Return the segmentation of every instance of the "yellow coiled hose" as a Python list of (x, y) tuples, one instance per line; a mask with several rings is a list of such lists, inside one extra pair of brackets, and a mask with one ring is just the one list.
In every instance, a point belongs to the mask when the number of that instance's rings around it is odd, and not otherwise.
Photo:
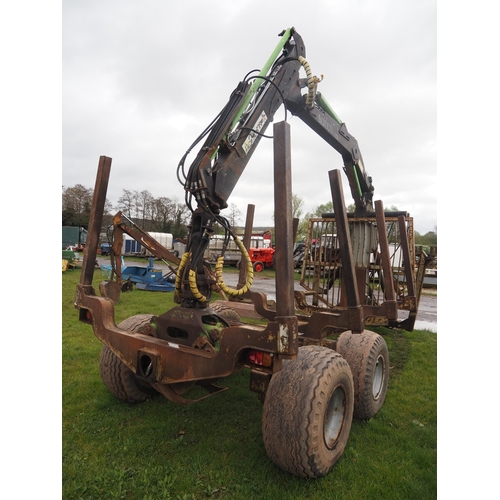
[[(245, 285), (240, 289), (233, 289), (228, 287), (224, 282), (222, 276), (224, 257), (222, 256), (218, 258), (215, 268), (216, 272), (216, 283), (225, 293), (231, 296), (240, 296), (247, 292), (251, 287), (253, 280), (253, 266), (249, 255), (241, 240), (235, 236), (235, 242), (240, 250), (247, 267), (247, 276)], [(187, 252), (183, 254), (177, 271), (175, 283), (175, 293), (181, 297), (182, 289), (181, 285), (183, 272), (187, 263), (191, 257), (191, 252)], [(206, 301), (207, 297), (202, 294), (198, 289), (196, 282), (196, 271), (191, 269), (188, 274), (188, 278), (190, 289), (195, 299), (202, 303)]]
[[(175, 283), (175, 292), (180, 298), (182, 291), (181, 283), (182, 281), (182, 275), (185, 267), (191, 256), (191, 252), (187, 252), (183, 254), (177, 271)], [(205, 302), (207, 299), (198, 289), (196, 282), (196, 271), (191, 269), (188, 274), (188, 278), (190, 289), (192, 293), (196, 300), (200, 302)]]
[(234, 296), (240, 296), (247, 292), (251, 287), (253, 280), (253, 266), (249, 255), (242, 241), (235, 235), (234, 241), (242, 253), (242, 260), (241, 265), (243, 265), (243, 259), (247, 267), (247, 272), (246, 283), (241, 289), (234, 289), (230, 288), (223, 282), (222, 272), (224, 260), (224, 256), (220, 256), (217, 260), (215, 268), (216, 274), (216, 283), (227, 295)]
[(181, 286), (182, 277), (183, 271), (187, 263), (191, 256), (191, 252), (187, 252), (182, 255), (181, 260), (181, 261), (177, 270), (175, 284), (175, 294), (179, 296), (180, 296), (182, 291)]
[(308, 82), (308, 94), (306, 98), (306, 105), (309, 109), (313, 107), (316, 94), (317, 83), (321, 82), (323, 78), (323, 75), (319, 78), (313, 75), (309, 64), (305, 58), (301, 56), (299, 56), (298, 60), (305, 69)]
[(188, 274), (188, 278), (190, 289), (192, 293), (196, 300), (200, 302), (206, 302), (207, 298), (207, 297), (202, 294), (198, 289), (196, 282), (196, 271), (192, 269), (190, 269)]

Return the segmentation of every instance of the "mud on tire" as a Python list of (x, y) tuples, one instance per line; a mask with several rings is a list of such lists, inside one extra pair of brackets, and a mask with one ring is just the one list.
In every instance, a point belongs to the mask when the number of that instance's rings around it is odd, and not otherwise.
[(357, 334), (347, 331), (340, 335), (337, 342), (337, 350), (349, 363), (353, 375), (354, 385), (354, 418), (368, 420), (378, 413), (385, 401), (389, 376), (389, 355), (387, 346), (383, 337), (373, 332), (365, 330), (363, 333)]
[[(108, 347), (104, 345), (101, 352), (100, 361), (100, 373), (102, 381), (111, 394), (121, 400), (131, 403), (137, 403), (145, 401), (158, 393), (151, 385), (137, 377)], [(133, 332), (138, 332), (150, 322), (152, 315), (144, 314), (129, 317), (117, 326), (121, 329)]]
[(284, 362), (281, 370), (272, 377), (264, 400), (262, 429), (265, 448), (270, 458), (282, 469), (297, 476), (314, 478), (322, 476), (329, 472), (343, 454), (349, 435), (352, 421), (354, 392), (352, 375), (348, 363), (336, 352), (328, 348), (317, 346), (305, 346), (300, 348), (296, 359)]

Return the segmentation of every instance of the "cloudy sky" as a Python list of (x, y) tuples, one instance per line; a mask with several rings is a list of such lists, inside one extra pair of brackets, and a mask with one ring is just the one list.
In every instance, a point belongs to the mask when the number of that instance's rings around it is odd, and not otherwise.
[[(294, 26), (305, 42), (307, 58), (314, 74), (325, 76), (318, 88), (357, 139), (369, 174), (375, 187), (375, 198), (413, 215), (416, 230), (422, 234), (437, 227), (436, 0), (350, 0), (272, 1), (146, 0), (68, 1), (62, 2), (62, 185), (68, 188), (78, 183), (93, 189), (100, 154), (113, 158), (108, 198), (114, 205), (124, 190), (149, 190), (154, 197), (165, 196), (183, 201), (184, 192), (176, 177), (176, 166), (187, 149), (223, 107), (234, 87), (250, 71), (262, 67), (279, 41), (278, 34), (284, 29)], [(331, 199), (327, 171), (342, 168), (341, 156), (297, 118), (289, 117), (292, 142), (293, 192), (304, 200), (304, 213)], [(248, 203), (255, 204), (255, 225), (272, 225), (273, 206), (272, 141), (263, 139), (228, 201), (245, 213)], [(352, 202), (346, 176), (342, 176), (348, 204)], [(275, 116), (275, 122), (285, 118), (282, 108)]]

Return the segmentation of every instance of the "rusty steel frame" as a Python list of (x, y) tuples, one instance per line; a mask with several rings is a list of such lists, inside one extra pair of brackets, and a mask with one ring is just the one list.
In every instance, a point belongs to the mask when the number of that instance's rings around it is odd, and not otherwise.
[(154, 238), (132, 221), (125, 217), (120, 210), (113, 218), (113, 239), (112, 250), (110, 254), (111, 271), (110, 280), (100, 284), (100, 291), (102, 296), (112, 299), (115, 303), (119, 302), (121, 291), (127, 290), (127, 282), (123, 283), (122, 278), (122, 265), (121, 256), (123, 241), (123, 235), (127, 234), (133, 238), (145, 248), (150, 251), (152, 255), (161, 260), (167, 265), (172, 273), (176, 273), (177, 268), (170, 264), (179, 265), (180, 259), (173, 253), (164, 247)]
[[(281, 241), (276, 250), (281, 257), (279, 285), (281, 290), (289, 289), (287, 293), (279, 293), (277, 299), (278, 314), (274, 313), (273, 318), (265, 325), (225, 325), (219, 335), (217, 350), (203, 342), (193, 342), (206, 320), (218, 316), (211, 308), (201, 309), (178, 306), (153, 320), (150, 327), (140, 332), (132, 332), (121, 329), (115, 324), (115, 303), (113, 290), (121, 285), (113, 281), (105, 281), (98, 287), (102, 295), (97, 295), (92, 285), (94, 267), (111, 165), (111, 158), (100, 156), (89, 226), (87, 245), (80, 278), (75, 297), (75, 306), (79, 311), (79, 320), (91, 325), (96, 336), (138, 377), (148, 382), (174, 402), (187, 404), (193, 401), (181, 397), (174, 389), (176, 383), (197, 382), (208, 390), (210, 395), (220, 392), (211, 382), (229, 375), (239, 366), (251, 367), (251, 390), (263, 392), (266, 388), (272, 374), (279, 370), (283, 359), (295, 357), (298, 351), (298, 322), (294, 313), (293, 290), (293, 261), (287, 257), (293, 247), (293, 222), (291, 218), (291, 199), (290, 133), (288, 124), (282, 122), (274, 124), (274, 167), (277, 180), (275, 206), (276, 213), (290, 214), (279, 235)], [(270, 353), (273, 357), (273, 363), (271, 367), (250, 366), (244, 356), (245, 350), (250, 348)], [(265, 303), (265, 295), (251, 293), (257, 303)], [(180, 330), (185, 331), (186, 335), (177, 335)]]
[(172, 269), (169, 262), (179, 266), (180, 260), (178, 257), (163, 246), (135, 223), (124, 216), (121, 211), (118, 211), (113, 218), (114, 234), (114, 241), (119, 240), (119, 244), (120, 246), (113, 244), (113, 249), (118, 256), (121, 252), (121, 247), (123, 240), (123, 234), (127, 234), (133, 238), (148, 250), (156, 257), (162, 260)]
[[(299, 346), (310, 344), (322, 345), (335, 349), (337, 341), (327, 338), (332, 334), (347, 330), (362, 332), (366, 325), (379, 324), (397, 325), (398, 306), (417, 311), (418, 297), (406, 295), (404, 304), (397, 298), (390, 275), (385, 218), (381, 202), (376, 202), (374, 217), (357, 218), (355, 223), (378, 226), (385, 300), (380, 306), (370, 306), (363, 303), (360, 292), (360, 270), (355, 266), (350, 231), (352, 223), (345, 210), (340, 171), (331, 170), (329, 176), (336, 217), (335, 221), (342, 265), (344, 302), (342, 307), (321, 307), (306, 300), (312, 293), (318, 303), (318, 291), (294, 292), (293, 246), (297, 229), (297, 220), (292, 219), (292, 194), (289, 125), (285, 122), (274, 123), (275, 213), (285, 214), (276, 227), (276, 303), (268, 303), (266, 294), (249, 291), (238, 300), (227, 303), (236, 310), (249, 306), (266, 324), (231, 323), (220, 318), (214, 309), (178, 306), (152, 319), (151, 324), (140, 332), (132, 332), (121, 329), (115, 323), (114, 307), (120, 292), (120, 283), (112, 280), (99, 284), (100, 296), (95, 293), (92, 282), (112, 158), (100, 157), (87, 239), (80, 280), (76, 290), (75, 303), (81, 321), (92, 325), (95, 335), (138, 377), (149, 383), (171, 401), (182, 404), (196, 402), (182, 396), (175, 390), (176, 384), (196, 383), (209, 391), (206, 397), (223, 391), (212, 382), (228, 376), (241, 367), (250, 368), (250, 390), (264, 394), (272, 375), (281, 369), (282, 360), (296, 357)], [(248, 348), (270, 353), (274, 362), (268, 367), (252, 365), (246, 358)], [(413, 233), (405, 230), (404, 234), (408, 237), (403, 249), (407, 262), (414, 262)], [(134, 232), (119, 217), (114, 220), (119, 240), (124, 232)], [(249, 206), (244, 241), (249, 240), (253, 219), (253, 206)], [(408, 288), (418, 292), (419, 283), (415, 284), (413, 272), (404, 276), (409, 282)], [(397, 220), (400, 228), (408, 222), (404, 217)], [(409, 317), (406, 326), (411, 329), (415, 318)], [(240, 272), (239, 287), (244, 281), (244, 274)], [(200, 331), (209, 333), (200, 337)]]
[[(362, 318), (361, 326), (385, 326), (402, 328), (412, 332), (415, 323), (426, 265), (433, 260), (432, 257), (420, 259), (418, 268), (415, 263), (416, 255), (414, 242), (413, 219), (404, 213), (385, 213), (382, 201), (375, 201), (375, 213), (362, 217), (347, 217), (345, 210), (341, 190), (337, 189), (340, 184), (340, 174), (331, 174), (332, 194), (334, 205), (334, 213), (321, 218), (314, 218), (309, 221), (308, 233), (306, 243), (306, 257), (302, 265), (301, 284), (306, 292), (295, 292), (298, 309), (308, 315), (313, 321), (315, 313), (321, 315), (327, 312), (338, 314), (338, 318), (329, 325), (324, 325), (325, 331), (320, 338), (324, 338), (328, 333), (337, 333), (354, 327), (347, 311), (360, 308)], [(352, 241), (360, 231), (371, 238), (376, 231), (376, 238), (370, 242), (371, 247), (376, 243), (375, 259), (364, 265), (355, 263)], [(396, 236), (391, 233), (391, 237), (397, 239), (396, 245), (402, 256), (401, 262), (394, 262), (394, 258), (391, 254), (387, 227), (397, 228)], [(314, 242), (334, 232), (335, 227), (336, 236), (329, 236), (332, 240), (329, 257), (325, 259), (326, 249)], [(374, 297), (372, 286), (376, 281), (370, 282), (368, 278), (376, 273), (378, 277), (376, 283), (379, 289), (378, 296)], [(334, 278), (338, 283), (330, 295), (329, 288), (319, 286), (329, 281), (330, 289)], [(335, 237), (338, 238), (338, 256), (332, 257)], [(398, 310), (408, 311), (406, 318), (399, 318)], [(314, 276), (310, 280), (311, 268)]]

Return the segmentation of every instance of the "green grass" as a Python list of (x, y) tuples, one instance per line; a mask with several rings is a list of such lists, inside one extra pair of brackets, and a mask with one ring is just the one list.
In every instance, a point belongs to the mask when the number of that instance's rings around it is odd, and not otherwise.
[[(299, 479), (281, 470), (267, 457), (262, 440), (261, 427), (262, 406), (256, 395), (248, 390), (249, 374), (245, 370), (218, 382), (231, 389), (219, 395), (189, 406), (175, 405), (161, 396), (138, 405), (126, 404), (114, 398), (102, 384), (99, 374), (99, 357), (101, 346), (90, 326), (80, 323), (73, 301), (80, 270), (70, 270), (62, 274), (62, 420), (63, 426), (62, 459), (63, 499), (70, 499), (260, 499), (431, 499), (437, 496), (437, 335), (427, 331), (406, 332), (377, 329), (386, 338), (391, 358), (391, 377), (385, 405), (379, 413), (368, 422), (354, 421), (346, 451), (331, 473), (318, 480)], [(130, 316), (146, 312), (157, 314), (172, 306), (172, 294), (134, 290), (125, 294), (116, 308), (116, 323)], [(102, 278), (96, 270), (95, 288)]]

